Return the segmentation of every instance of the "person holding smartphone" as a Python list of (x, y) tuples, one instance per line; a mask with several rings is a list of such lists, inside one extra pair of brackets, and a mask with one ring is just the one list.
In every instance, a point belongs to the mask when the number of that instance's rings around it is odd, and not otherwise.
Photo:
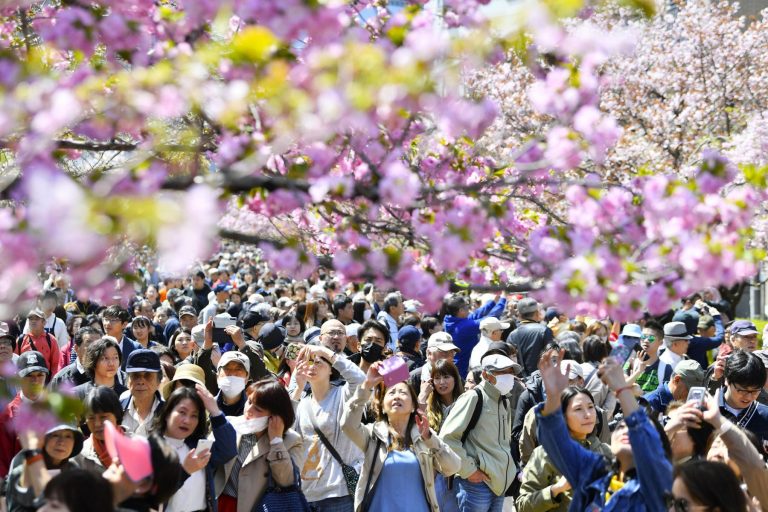
[[(213, 510), (213, 470), (237, 455), (236, 432), (218, 406), (215, 397), (202, 385), (196, 384), (195, 388), (181, 387), (177, 389), (170, 395), (162, 412), (156, 419), (155, 431), (164, 437), (165, 441), (175, 449), (185, 470), (189, 475), (182, 486), (169, 500), (165, 512), (191, 512), (203, 510)], [(210, 430), (212, 430), (213, 444), (207, 442)], [(210, 429), (207, 415), (210, 416)]]

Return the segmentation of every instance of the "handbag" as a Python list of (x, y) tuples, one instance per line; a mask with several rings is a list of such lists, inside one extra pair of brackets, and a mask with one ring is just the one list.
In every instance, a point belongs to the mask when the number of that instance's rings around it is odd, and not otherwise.
[(340, 464), (349, 495), (354, 497), (357, 485), (359, 479), (359, 475), (355, 468), (344, 463), (340, 455), (320, 430), (316, 424), (314, 419), (314, 415), (310, 414), (310, 419), (314, 430), (323, 444), (328, 450), (334, 459)]
[(272, 477), (272, 472), (270, 467), (267, 475), (268, 479), (267, 488), (261, 500), (254, 508), (252, 512), (311, 512), (309, 504), (300, 487), (300, 477), (297, 470), (294, 465), (294, 478), (296, 483), (287, 487), (280, 487), (276, 486)]

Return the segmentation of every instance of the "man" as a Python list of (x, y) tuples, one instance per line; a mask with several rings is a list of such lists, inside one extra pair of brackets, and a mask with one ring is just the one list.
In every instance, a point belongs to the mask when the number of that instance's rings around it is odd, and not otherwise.
[(185, 294), (188, 297), (192, 298), (192, 305), (196, 311), (202, 311), (209, 304), (208, 295), (212, 291), (209, 285), (205, 281), (205, 273), (201, 270), (199, 270), (191, 276), (192, 282), (191, 286), (186, 289)]
[(487, 351), (490, 344), (494, 342), (501, 341), (503, 331), (510, 327), (509, 323), (502, 322), (498, 319), (494, 317), (485, 317), (480, 322), (480, 340), (473, 349), (469, 361), (469, 368), (471, 368), (479, 366), (481, 358)]
[(376, 318), (379, 322), (388, 327), (389, 333), (389, 339), (387, 345), (393, 353), (396, 351), (397, 338), (398, 334), (398, 324), (400, 316), (404, 313), (402, 298), (399, 293), (389, 293), (384, 300), (383, 308), (378, 314)]
[(451, 335), (453, 342), (460, 350), (455, 357), (454, 361), (462, 377), (466, 376), (469, 366), (469, 362), (472, 350), (479, 340), (481, 319), (489, 316), (498, 317), (502, 314), (506, 306), (506, 299), (497, 294), (493, 299), (489, 300), (482, 306), (471, 313), (469, 306), (465, 298), (459, 295), (455, 295), (446, 300), (445, 305), (446, 315), (443, 322), (445, 331)]
[(687, 353), (691, 337), (687, 332), (686, 323), (674, 321), (664, 325), (664, 342), (666, 349), (659, 357), (659, 368), (658, 372), (661, 383), (667, 382), (667, 377), (683, 359), (687, 359), (686, 353)]
[(200, 323), (203, 324), (207, 323), (208, 319), (214, 317), (220, 312), (226, 311), (229, 301), (230, 292), (233, 287), (225, 282), (221, 282), (213, 287), (213, 291), (215, 294), (215, 298), (214, 302), (210, 303), (200, 311), (199, 318)]
[(685, 401), (691, 388), (704, 386), (706, 375), (705, 371), (697, 361), (687, 359), (679, 362), (673, 372), (671, 379), (667, 382), (661, 383), (657, 389), (644, 395), (643, 398), (658, 415), (666, 415), (668, 405), (674, 400)]
[(379, 313), (384, 310), (384, 306), (385, 294), (384, 290), (371, 284), (371, 288), (368, 294), (370, 304), (374, 315), (378, 316)]
[[(473, 392), (466, 392), (457, 399), (442, 426), (439, 435), (463, 461), (454, 481), (454, 485), (460, 512), (466, 512), (483, 510), (498, 511), (502, 509), (505, 493), (512, 483), (518, 470), (510, 451), (511, 435), (510, 425), (512, 418), (507, 396), (515, 383), (514, 370), (515, 363), (507, 357), (497, 354), (490, 354), (482, 358), (482, 381)], [(478, 416), (474, 413), (481, 399), (482, 403)], [(470, 425), (474, 415), (477, 419), (475, 425)]]
[(696, 306), (701, 304), (701, 295), (698, 293), (694, 293), (681, 299), (682, 303), (681, 308), (676, 311), (672, 319), (675, 322), (683, 322), (686, 326), (687, 333), (695, 333), (699, 319), (700, 313)]
[(360, 342), (360, 356), (359, 367), (365, 374), (372, 364), (383, 359), (384, 359), (384, 352), (389, 335), (387, 328), (379, 322), (371, 319), (363, 323), (359, 330)]
[(125, 431), (136, 435), (147, 436), (155, 431), (154, 424), (154, 419), (164, 404), (158, 391), (162, 376), (159, 355), (154, 351), (142, 348), (132, 352), (128, 359), (126, 368), (129, 396), (122, 399), (121, 404), (124, 411), (122, 425)]
[[(69, 335), (66, 328), (66, 322), (55, 315), (54, 310), (56, 309), (58, 296), (52, 291), (45, 291), (38, 299), (39, 308), (45, 316), (44, 331), (55, 337), (58, 343), (60, 349), (66, 346), (69, 342)], [(23, 334), (29, 333), (29, 325), (24, 325)]]
[[(663, 329), (659, 324), (654, 321), (647, 321), (642, 329), (641, 333), (640, 346), (645, 356), (644, 364), (645, 368), (641, 374), (639, 374), (635, 381), (645, 394), (656, 390), (659, 386), (661, 382), (667, 382), (671, 377), (671, 369), (668, 365), (669, 374), (664, 377), (660, 376), (658, 372), (659, 368), (659, 351), (663, 342)], [(625, 372), (629, 374), (633, 373), (634, 364), (640, 363), (636, 359), (633, 363), (629, 361), (624, 365)]]
[(60, 359), (60, 351), (58, 342), (54, 336), (44, 330), (46, 314), (39, 308), (33, 310), (28, 313), (26, 326), (28, 330), (26, 334), (22, 334), (17, 341), (15, 347), (15, 353), (19, 355), (28, 351), (35, 351), (42, 354), (46, 362), (46, 366), (49, 370), (48, 379), (50, 378), (50, 373), (54, 374), (59, 371)]
[(121, 369), (125, 371), (128, 359), (133, 351), (142, 348), (138, 343), (124, 334), (124, 329), (131, 320), (130, 314), (123, 308), (117, 305), (113, 305), (106, 308), (102, 313), (102, 321), (105, 330), (105, 334), (113, 337), (119, 341), (119, 346), (122, 359)]
[(49, 373), (44, 356), (38, 351), (27, 351), (20, 355), (17, 361), (17, 375), (21, 379), (19, 391), (11, 402), (7, 404), (0, 415), (0, 477), (5, 478), (8, 474), (12, 458), (22, 449), (12, 424), (13, 418), (17, 416), (22, 403), (30, 404), (44, 400), (45, 381)]
[(261, 346), (263, 350), (263, 357), (266, 368), (273, 374), (277, 374), (280, 364), (281, 358), (284, 348), (284, 344), (286, 334), (285, 328), (280, 325), (268, 322), (260, 329), (259, 334), (256, 340)]
[(50, 385), (51, 389), (57, 389), (65, 384), (72, 387), (83, 384), (90, 380), (83, 365), (88, 347), (94, 342), (101, 339), (101, 332), (96, 328), (89, 326), (85, 326), (78, 330), (74, 337), (74, 348), (76, 355), (75, 361), (61, 369), (52, 379)]
[(426, 362), (422, 367), (411, 370), (409, 379), (415, 390), (420, 390), (422, 382), (431, 379), (431, 371), (437, 361), (442, 360), (454, 361), (456, 354), (460, 352), (459, 347), (454, 344), (451, 335), (443, 331), (439, 331), (432, 334), (428, 340), (426, 352)]
[(217, 374), (217, 384), (220, 392), (216, 395), (216, 400), (219, 407), (226, 416), (239, 416), (243, 414), (247, 398), (245, 387), (249, 380), (250, 368), (250, 360), (246, 355), (238, 351), (231, 351), (224, 353), (218, 363)]
[(332, 304), (332, 311), (336, 319), (342, 322), (342, 324), (347, 325), (353, 322), (353, 318), (354, 312), (352, 299), (346, 295), (340, 294), (335, 297)]
[(507, 342), (517, 347), (518, 351), (518, 360), (523, 367), (523, 376), (527, 377), (537, 370), (538, 361), (547, 344), (552, 342), (554, 338), (553, 332), (546, 326), (540, 323), (542, 318), (540, 305), (535, 299), (528, 297), (520, 300), (517, 305), (517, 309), (521, 324), (507, 337)]
[(739, 320), (732, 323), (730, 333), (731, 331), (730, 342), (734, 350), (743, 350), (747, 352), (753, 352), (757, 347), (757, 339), (758, 331), (756, 327), (751, 321), (745, 320)]
[(254, 308), (249, 311), (243, 316), (242, 323), (242, 328), (245, 332), (247, 338), (251, 340), (256, 340), (258, 337), (261, 329), (266, 323), (270, 322), (270, 318), (268, 316), (264, 315)]
[(332, 319), (323, 323), (320, 329), (320, 335), (319, 339), (321, 345), (331, 350), (337, 354), (343, 352), (346, 345), (346, 331), (344, 325), (338, 320)]
[(719, 397), (720, 410), (724, 417), (740, 427), (752, 432), (764, 442), (768, 439), (768, 406), (762, 405), (756, 401), (766, 380), (766, 369), (761, 359), (753, 353), (742, 350), (736, 350), (726, 359), (724, 377), (724, 391)]
[(709, 314), (703, 314), (699, 316), (697, 327), (697, 335), (693, 336), (690, 340), (687, 354), (689, 358), (698, 361), (703, 368), (707, 368), (708, 362), (707, 355), (709, 351), (719, 347), (724, 340), (724, 331), (721, 314), (717, 309), (700, 301), (702, 311), (708, 311)]
[(398, 341), (399, 351), (397, 354), (405, 360), (408, 366), (409, 372), (424, 365), (425, 361), (418, 349), (418, 345), (421, 339), (421, 331), (417, 328), (410, 325), (406, 325), (401, 328), (398, 333)]

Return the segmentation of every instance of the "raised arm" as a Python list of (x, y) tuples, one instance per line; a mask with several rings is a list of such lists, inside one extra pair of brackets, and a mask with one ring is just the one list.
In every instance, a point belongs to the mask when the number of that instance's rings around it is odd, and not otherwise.
[(353, 397), (347, 401), (344, 407), (341, 422), (341, 428), (345, 435), (357, 446), (362, 450), (365, 451), (370, 437), (369, 433), (361, 423), (364, 410), (373, 389), (382, 379), (378, 372), (379, 362), (372, 364), (369, 368), (367, 375), (361, 386), (358, 387)]

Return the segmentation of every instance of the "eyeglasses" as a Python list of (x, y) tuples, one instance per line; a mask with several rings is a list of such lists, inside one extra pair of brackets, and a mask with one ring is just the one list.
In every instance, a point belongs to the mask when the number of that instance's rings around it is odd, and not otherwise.
[(753, 389), (751, 390), (747, 389), (743, 389), (734, 385), (732, 385), (733, 391), (734, 391), (742, 395), (757, 396), (761, 393), (761, 389)]
[(645, 334), (641, 336), (641, 339), (646, 340), (647, 340), (652, 343), (656, 341), (656, 337), (653, 335), (645, 335)]
[(673, 494), (669, 493), (664, 494), (665, 503), (667, 507), (668, 511), (681, 512), (688, 512), (691, 510), (690, 505), (687, 499), (683, 498), (675, 498)]
[(339, 330), (336, 330), (332, 331), (328, 331), (322, 334), (335, 338), (346, 336), (346, 332), (344, 331)]

